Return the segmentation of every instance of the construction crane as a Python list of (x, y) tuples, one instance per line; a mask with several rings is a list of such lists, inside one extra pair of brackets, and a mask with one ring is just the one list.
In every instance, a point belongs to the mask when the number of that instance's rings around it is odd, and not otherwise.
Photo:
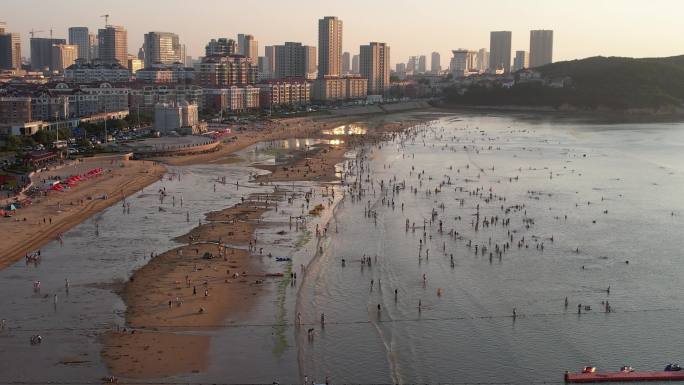
[(99, 16), (105, 19), (105, 29), (108, 25), (108, 20), (110, 15), (108, 14), (103, 15)]
[(33, 38), (34, 38), (36, 33), (45, 32), (41, 30), (36, 30), (32, 29), (29, 33), (32, 39)]

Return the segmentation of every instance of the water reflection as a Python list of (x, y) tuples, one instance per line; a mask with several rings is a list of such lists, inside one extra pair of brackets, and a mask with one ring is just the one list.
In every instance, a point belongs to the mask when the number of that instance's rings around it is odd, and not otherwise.
[(367, 132), (367, 125), (364, 123), (353, 123), (351, 124), (343, 125), (327, 130), (322, 130), (321, 133), (325, 135), (365, 135)]

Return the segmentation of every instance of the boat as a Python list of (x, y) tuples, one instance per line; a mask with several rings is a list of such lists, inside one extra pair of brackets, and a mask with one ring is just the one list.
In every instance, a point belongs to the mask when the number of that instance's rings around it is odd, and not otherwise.
[(291, 261), (291, 258), (289, 257), (276, 257), (276, 261), (281, 262), (287, 261)]
[(282, 273), (267, 273), (266, 272), (265, 277), (282, 277), (285, 275)]
[(584, 368), (580, 373), (572, 373), (566, 372), (564, 377), (565, 383), (589, 383), (612, 382), (635, 382), (658, 381), (684, 381), (684, 370), (677, 364), (669, 364), (661, 371), (635, 371), (631, 366), (623, 366), (618, 372), (600, 372), (594, 367), (589, 366)]

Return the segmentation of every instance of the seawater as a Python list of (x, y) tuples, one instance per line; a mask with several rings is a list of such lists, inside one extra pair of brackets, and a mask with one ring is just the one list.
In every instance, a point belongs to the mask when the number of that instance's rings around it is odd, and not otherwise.
[[(250, 309), (233, 313), (222, 327), (197, 332), (213, 336), (207, 371), (164, 379), (171, 382), (298, 382), (305, 378), (336, 383), (495, 382), (523, 383), (562, 381), (562, 372), (590, 365), (614, 371), (624, 364), (650, 371), (682, 358), (682, 251), (684, 247), (684, 123), (596, 124), (531, 117), (445, 114), (416, 129), (414, 137), (373, 148), (365, 162), (366, 194), (360, 201), (352, 200), (345, 185), (327, 185), (336, 196), (325, 195), (325, 186), (314, 183), (281, 184), (296, 197), (292, 204), (280, 203), (280, 212), (269, 211), (263, 220), (273, 225), (257, 229), (260, 240), (274, 244), (264, 251), (292, 257), (298, 281), (284, 285), (272, 279)], [(207, 212), (231, 206), (249, 192), (273, 192), (273, 187), (249, 183), (250, 175), (258, 171), (250, 163), (274, 163), (274, 155), (255, 146), (242, 152), (243, 164), (174, 167), (163, 180), (128, 198), (132, 214), (125, 214), (118, 203), (64, 234), (64, 244), (52, 242), (42, 249), (43, 261), (37, 267), (21, 261), (0, 272), (0, 317), (7, 319), (11, 331), (0, 336), (0, 381), (95, 381), (108, 373), (100, 357), (99, 334), (123, 324), (125, 305), (112, 290), (148, 261), (149, 254), (176, 247), (171, 238), (189, 231)], [(325, 204), (322, 217), (308, 217), (308, 230), (298, 232), (288, 226), (288, 217), (308, 212), (302, 193), (315, 191), (310, 205)], [(503, 244), (510, 230), (515, 240), (501, 259), (474, 253), (474, 246)], [(510, 218), (510, 226), (471, 227), (479, 203), (480, 216)], [(395, 179), (407, 187), (393, 195), (379, 187)], [(269, 271), (285, 267), (261, 255), (253, 259)], [(347, 184), (358, 174), (352, 153), (342, 170), (350, 172)], [(168, 196), (159, 212), (158, 190), (163, 188), (177, 199), (175, 208)], [(36, 347), (27, 343), (31, 334), (42, 334), (44, 343)], [(315, 225), (328, 226), (328, 235), (318, 238), (313, 234)], [(41, 295), (31, 291), (34, 279), (43, 282)], [(478, 188), (493, 201), (468, 193)], [(377, 213), (377, 220), (363, 215), (368, 207)], [(605, 314), (601, 302), (609, 301), (613, 311)], [(524, 210), (505, 212), (512, 205), (524, 205)], [(64, 289), (64, 278), (72, 283), (68, 296)], [(326, 328), (320, 328), (320, 314), (325, 312)], [(577, 315), (577, 304), (592, 308)], [(373, 261), (371, 266), (360, 264), (364, 255)], [(405, 231), (406, 218), (417, 229)], [(60, 297), (56, 308), (51, 301), (54, 292)], [(516, 247), (523, 235), (528, 247)], [(294, 325), (299, 311), (304, 325)], [(312, 341), (307, 336), (308, 328), (315, 329)], [(381, 201), (394, 199), (394, 209)], [(533, 219), (528, 229), (522, 218)], [(225, 175), (227, 185), (215, 182)], [(425, 242), (419, 258), (420, 238)]]
[[(626, 364), (642, 370), (661, 370), (668, 362), (682, 359), (684, 304), (681, 293), (684, 286), (684, 124), (596, 124), (511, 117), (455, 114), (443, 116), (417, 130), (412, 140), (390, 142), (372, 150), (365, 166), (371, 170), (365, 196), (354, 203), (347, 197), (335, 218), (339, 233), (322, 241), (325, 249), (309, 270), (298, 303), (306, 322), (313, 324), (317, 333), (311, 341), (303, 331), (298, 333), (300, 373), (318, 381), (358, 383), (521, 383), (562, 381), (564, 370), (577, 371), (587, 364), (613, 371)], [(499, 224), (475, 231), (472, 222), (479, 208), (480, 217), (499, 216)], [(511, 238), (515, 239), (501, 259), (488, 253)], [(381, 180), (387, 188), (395, 178), (407, 188), (393, 195), (390, 189), (380, 190)], [(485, 256), (474, 251), (475, 244), (489, 247)], [(370, 267), (359, 262), (364, 255), (375, 261)], [(369, 208), (377, 213), (377, 220), (363, 215)], [(523, 210), (504, 212), (513, 205), (525, 205)], [(318, 326), (320, 314), (325, 313), (326, 327)], [(592, 309), (576, 314), (579, 303)], [(500, 226), (503, 218), (510, 218), (510, 226)], [(406, 218), (417, 230), (405, 229)], [(527, 246), (516, 247), (523, 235)], [(458, 237), (448, 236), (449, 229), (459, 233)], [(438, 232), (438, 222), (443, 222), (443, 233)], [(469, 194), (479, 188), (483, 196)], [(420, 238), (425, 242), (419, 258)], [(605, 300), (613, 312), (605, 313)], [(430, 225), (433, 209), (437, 215)]]

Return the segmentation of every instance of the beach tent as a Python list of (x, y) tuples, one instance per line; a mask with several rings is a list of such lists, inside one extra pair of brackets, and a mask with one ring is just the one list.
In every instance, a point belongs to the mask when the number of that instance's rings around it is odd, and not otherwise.
[(14, 204), (11, 204), (6, 207), (6, 210), (12, 211), (16, 211), (17, 208), (16, 207)]

